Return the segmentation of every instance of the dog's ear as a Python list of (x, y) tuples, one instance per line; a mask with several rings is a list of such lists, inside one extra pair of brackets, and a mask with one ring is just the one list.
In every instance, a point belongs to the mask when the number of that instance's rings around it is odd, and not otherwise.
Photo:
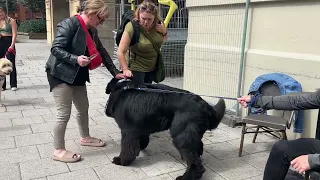
[(111, 80), (108, 84), (105, 91), (106, 94), (110, 94), (116, 87), (117, 86), (117, 82), (120, 80), (116, 78), (114, 78), (112, 79)]

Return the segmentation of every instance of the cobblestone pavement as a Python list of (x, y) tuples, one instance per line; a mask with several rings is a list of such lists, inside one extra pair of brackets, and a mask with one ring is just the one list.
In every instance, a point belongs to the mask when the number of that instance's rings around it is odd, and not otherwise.
[[(152, 180), (171, 180), (184, 172), (186, 166), (181, 160), (171, 142), (167, 131), (153, 135), (149, 146), (130, 167), (117, 166), (111, 163), (111, 159), (119, 154), (120, 132), (113, 119), (104, 116), (104, 106), (108, 98), (104, 92), (105, 88), (110, 76), (104, 67), (90, 73), (92, 83), (88, 84), (88, 93), (90, 104), (90, 131), (92, 136), (99, 137), (106, 141), (108, 145), (102, 148), (94, 148), (79, 146), (79, 133), (75, 118), (75, 108), (73, 107), (72, 115), (66, 131), (66, 145), (68, 149), (82, 154), (83, 160), (77, 163), (68, 164), (52, 160), (53, 146), (53, 138), (52, 131), (55, 119), (55, 108), (53, 98), (50, 92), (44, 70), (44, 66), (50, 52), (50, 48), (44, 40), (27, 43), (17, 43), (17, 49), (18, 91), (7, 90), (3, 92), (3, 103), (7, 106), (0, 109), (0, 180), (34, 179), (41, 180), (62, 180), (66, 179), (89, 180), (135, 180), (139, 179)], [(221, 124), (217, 130), (206, 133), (203, 139), (205, 152), (203, 158), (206, 169), (203, 180), (221, 180), (228, 179), (233, 180), (248, 179), (257, 180), (262, 179), (262, 175), (269, 151), (275, 141), (274, 139), (265, 135), (259, 135), (255, 144), (251, 144), (252, 138), (251, 134), (246, 136), (244, 151), (244, 156), (240, 158), (237, 157), (240, 140), (240, 128), (233, 128)], [(181, 81), (169, 80), (167, 83), (181, 87)]]

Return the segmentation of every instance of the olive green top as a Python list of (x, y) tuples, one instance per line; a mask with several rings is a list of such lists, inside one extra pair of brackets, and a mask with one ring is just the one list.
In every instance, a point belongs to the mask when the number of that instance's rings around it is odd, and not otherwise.
[[(148, 38), (144, 36), (144, 34), (140, 32), (139, 42), (135, 45), (132, 47), (130, 47), (130, 57), (129, 61), (130, 69), (134, 71), (145, 72), (151, 72), (155, 67), (157, 60), (158, 54), (156, 50), (148, 39)], [(158, 33), (155, 28), (151, 28), (148, 32), (151, 38), (152, 37), (154, 42), (155, 42), (160, 48), (163, 42), (163, 38), (162, 34)], [(125, 25), (125, 30), (129, 35), (132, 40), (133, 32), (133, 26), (131, 22), (130, 22)]]
[(3, 28), (0, 27), (0, 33), (3, 34), (12, 34), (12, 33), (11, 18), (8, 18), (8, 22), (7, 20), (5, 27)]

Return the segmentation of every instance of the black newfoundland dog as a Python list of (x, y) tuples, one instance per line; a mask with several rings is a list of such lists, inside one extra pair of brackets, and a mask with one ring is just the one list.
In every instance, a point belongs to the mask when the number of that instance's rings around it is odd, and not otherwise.
[(173, 144), (178, 150), (183, 160), (186, 160), (188, 166), (186, 171), (183, 175), (176, 178), (178, 180), (193, 180), (200, 179), (205, 170), (200, 157), (203, 153), (203, 147), (202, 138), (204, 133), (208, 130), (216, 129), (224, 116), (226, 107), (223, 99), (220, 99), (218, 103), (214, 106), (210, 105), (199, 96), (183, 90), (160, 84), (144, 84), (144, 90), (139, 89), (129, 80), (118, 80), (114, 78), (107, 84), (106, 93), (110, 95), (106, 107), (105, 112), (107, 116), (114, 118), (121, 130), (121, 151), (119, 156), (113, 158), (113, 163), (119, 165), (126, 166), (131, 164), (139, 154), (140, 150), (144, 149), (148, 146), (150, 134), (170, 129), (170, 134), (173, 140)]

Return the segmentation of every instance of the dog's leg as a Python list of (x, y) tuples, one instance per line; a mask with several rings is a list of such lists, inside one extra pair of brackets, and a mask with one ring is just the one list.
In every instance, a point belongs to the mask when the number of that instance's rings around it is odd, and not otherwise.
[(200, 179), (205, 171), (205, 169), (201, 161), (199, 152), (200, 153), (202, 153), (203, 149), (203, 147), (199, 147), (204, 145), (201, 141), (201, 137), (198, 132), (197, 129), (198, 129), (196, 125), (194, 124), (190, 124), (185, 127), (185, 129), (178, 134), (175, 134), (175, 136), (171, 138), (173, 138), (173, 143), (175, 146), (179, 151), (182, 157), (186, 162), (188, 167), (187, 168), (186, 172), (181, 176), (177, 177), (176, 180), (196, 180)]
[(200, 157), (203, 155), (203, 144), (202, 140), (200, 140), (200, 144), (198, 148), (198, 153)]
[(136, 158), (139, 154), (140, 150), (140, 135), (137, 133), (132, 131), (126, 132), (122, 131), (121, 134), (121, 151), (119, 156), (113, 158), (113, 163), (117, 165), (127, 166), (131, 164)]
[(146, 148), (148, 146), (149, 142), (149, 135), (140, 135), (140, 149), (142, 150)]

